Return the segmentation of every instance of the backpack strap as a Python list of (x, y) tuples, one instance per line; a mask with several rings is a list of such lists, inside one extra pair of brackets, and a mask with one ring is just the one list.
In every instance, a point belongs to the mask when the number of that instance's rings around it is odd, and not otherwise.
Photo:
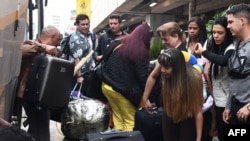
[(96, 50), (96, 37), (95, 33), (90, 33), (90, 35), (92, 42), (93, 46), (93, 50)]
[(104, 59), (101, 59), (105, 61), (104, 62), (107, 60), (117, 46), (120, 45), (122, 40), (120, 38), (119, 40), (115, 40), (111, 41), (110, 45), (106, 48), (102, 58)]

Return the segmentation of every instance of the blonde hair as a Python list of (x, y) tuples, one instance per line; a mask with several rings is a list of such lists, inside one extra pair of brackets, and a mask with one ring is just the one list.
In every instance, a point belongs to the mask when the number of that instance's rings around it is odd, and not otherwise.
[(168, 35), (173, 36), (175, 36), (176, 33), (183, 44), (184, 43), (185, 45), (186, 41), (186, 36), (182, 29), (180, 27), (178, 23), (174, 22), (168, 22), (164, 24), (159, 27), (158, 27), (156, 31), (159, 36), (162, 34), (164, 36)]

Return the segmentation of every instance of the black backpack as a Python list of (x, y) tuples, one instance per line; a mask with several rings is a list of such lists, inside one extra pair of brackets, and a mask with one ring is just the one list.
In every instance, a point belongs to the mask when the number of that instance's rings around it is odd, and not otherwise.
[(69, 56), (71, 55), (70, 52), (70, 47), (69, 43), (71, 35), (66, 36), (68, 37), (63, 38), (60, 44), (61, 49), (60, 50), (58, 54), (58, 57), (68, 60), (69, 60)]

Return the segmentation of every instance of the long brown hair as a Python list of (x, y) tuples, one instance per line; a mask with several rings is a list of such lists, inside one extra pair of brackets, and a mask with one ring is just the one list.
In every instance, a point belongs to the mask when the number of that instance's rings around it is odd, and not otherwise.
[(170, 77), (166, 78), (162, 75), (162, 88), (163, 106), (165, 114), (173, 119), (174, 122), (179, 122), (184, 120), (188, 118), (195, 117), (200, 108), (203, 104), (203, 99), (202, 92), (203, 88), (202, 79), (200, 73), (194, 68), (189, 64), (186, 63), (183, 54), (178, 50), (174, 48), (170, 48), (165, 50), (159, 55), (158, 60), (162, 67), (172, 67), (172, 73)]

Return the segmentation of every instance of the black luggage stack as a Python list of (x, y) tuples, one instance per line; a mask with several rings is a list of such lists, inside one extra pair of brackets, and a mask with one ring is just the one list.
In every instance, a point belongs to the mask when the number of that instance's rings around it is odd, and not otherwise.
[(29, 72), (24, 97), (26, 101), (31, 103), (38, 107), (41, 106), (51, 109), (59, 109), (63, 107), (67, 106), (72, 88), (72, 83), (74, 71), (74, 62), (46, 55), (43, 54), (35, 57)]
[(143, 136), (145, 141), (163, 141), (162, 126), (162, 119), (163, 109), (160, 107), (154, 109), (153, 114), (149, 114), (145, 109), (141, 109), (137, 110), (136, 114), (135, 115), (135, 125), (134, 129), (135, 131), (138, 130), (142, 133)]

